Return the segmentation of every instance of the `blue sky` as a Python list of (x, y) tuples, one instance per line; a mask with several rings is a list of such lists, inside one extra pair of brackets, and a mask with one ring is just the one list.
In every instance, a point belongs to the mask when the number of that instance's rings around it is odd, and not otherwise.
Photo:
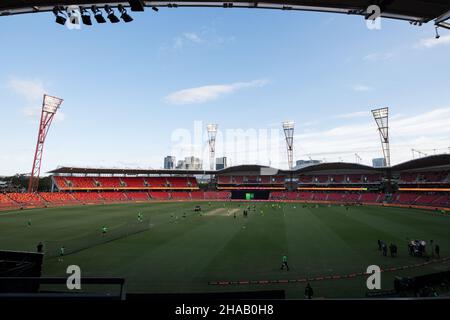
[[(401, 21), (382, 20), (382, 30), (369, 30), (361, 17), (332, 14), (240, 9), (163, 8), (158, 12), (132, 13), (135, 20), (131, 23), (95, 25), (77, 30), (70, 30), (53, 22), (53, 15), (49, 13), (2, 17), (0, 70), (1, 122), (3, 135), (0, 159), (0, 175), (30, 171), (37, 131), (37, 112), (44, 92), (64, 98), (64, 103), (48, 137), (44, 156), (43, 171), (51, 170), (58, 165), (147, 167), (160, 168), (166, 154), (175, 154), (178, 158), (195, 154), (206, 159), (202, 141), (175, 143), (176, 132), (193, 132), (195, 121), (218, 123), (224, 137), (227, 130), (259, 130), (257, 136), (249, 138), (249, 146), (259, 145), (260, 131), (279, 129), (281, 121), (292, 120), (296, 122), (295, 159), (312, 157), (329, 161), (355, 161), (355, 151), (368, 163), (381, 153), (376, 129), (369, 109), (388, 106), (392, 115), (391, 130), (393, 164), (411, 159), (411, 147), (429, 153), (450, 151), (450, 94), (448, 79), (450, 68), (450, 32), (441, 31), (441, 39), (435, 41), (433, 24), (417, 27)], [(269, 164), (286, 167), (281, 132), (270, 137), (278, 142), (266, 152), (253, 152), (256, 147), (234, 152), (225, 147), (230, 142), (219, 140), (216, 155), (228, 155), (232, 164), (247, 163)], [(197, 147), (190, 151), (187, 145)]]

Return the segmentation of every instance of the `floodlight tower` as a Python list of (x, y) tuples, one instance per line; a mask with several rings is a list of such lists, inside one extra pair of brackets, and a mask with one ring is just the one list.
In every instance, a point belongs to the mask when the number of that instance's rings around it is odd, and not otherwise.
[(41, 115), (39, 127), (38, 136), (34, 158), (30, 179), (29, 181), (28, 192), (35, 192), (38, 188), (41, 165), (44, 145), (47, 134), (51, 125), (53, 119), (56, 113), (63, 101), (62, 99), (44, 94)]
[(283, 128), (285, 136), (286, 144), (287, 148), (288, 164), (290, 170), (294, 169), (293, 168), (293, 143), (294, 127), (295, 123), (292, 121), (287, 121), (282, 123)]
[(390, 168), (390, 150), (389, 141), (388, 124), (388, 120), (389, 108), (381, 108), (372, 110), (372, 113), (378, 128), (382, 145), (382, 148), (386, 166)]
[(210, 170), (214, 170), (215, 166), (215, 146), (217, 131), (218, 125), (216, 124), (208, 124), (207, 127), (208, 136), (208, 140), (210, 156)]

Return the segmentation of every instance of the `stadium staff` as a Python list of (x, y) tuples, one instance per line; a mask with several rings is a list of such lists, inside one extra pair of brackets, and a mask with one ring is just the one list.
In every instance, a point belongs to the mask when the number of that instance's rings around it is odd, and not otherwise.
[(305, 289), (305, 298), (310, 299), (312, 299), (313, 294), (313, 290), (310, 284), (311, 283), (307, 283), (307, 285)]

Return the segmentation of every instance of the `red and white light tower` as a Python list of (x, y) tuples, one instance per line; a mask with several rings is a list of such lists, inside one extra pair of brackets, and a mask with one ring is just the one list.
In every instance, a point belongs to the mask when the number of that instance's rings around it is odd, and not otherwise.
[(295, 123), (292, 121), (287, 121), (282, 123), (283, 128), (285, 136), (287, 149), (288, 163), (289, 169), (292, 170), (293, 168), (293, 143), (294, 127)]
[(30, 178), (29, 183), (28, 192), (35, 192), (38, 188), (41, 165), (44, 146), (45, 140), (53, 119), (56, 113), (63, 101), (62, 99), (44, 94), (40, 121), (37, 141), (34, 159)]
[(382, 148), (386, 166), (390, 168), (390, 150), (389, 141), (388, 122), (389, 108), (381, 108), (372, 110), (372, 113), (378, 128), (382, 145)]

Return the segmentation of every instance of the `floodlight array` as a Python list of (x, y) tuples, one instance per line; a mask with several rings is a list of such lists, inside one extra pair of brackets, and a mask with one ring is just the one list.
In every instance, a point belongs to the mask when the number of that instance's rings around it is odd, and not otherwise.
[[(128, 14), (127, 9), (122, 5), (120, 4), (116, 7), (118, 8), (120, 19), (116, 14), (115, 10), (110, 5), (105, 5), (103, 8), (93, 5), (89, 8), (80, 6), (79, 9), (81, 16), (81, 20), (84, 25), (92, 26), (92, 15), (97, 23), (102, 24), (107, 22), (103, 14), (105, 14), (108, 20), (112, 23), (117, 23), (121, 21), (121, 20), (126, 23), (132, 22), (133, 18)], [(52, 11), (55, 17), (55, 22), (64, 26), (71, 15), (68, 10), (69, 7), (55, 6)]]

